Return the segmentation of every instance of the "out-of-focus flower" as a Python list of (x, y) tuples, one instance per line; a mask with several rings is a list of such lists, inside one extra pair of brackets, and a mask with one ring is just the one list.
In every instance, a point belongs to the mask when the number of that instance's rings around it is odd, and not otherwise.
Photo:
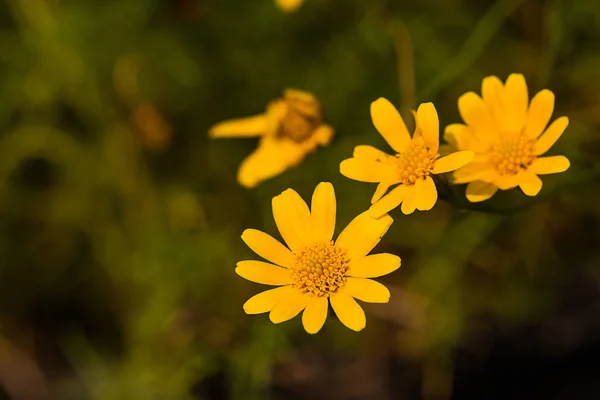
[[(439, 149), (439, 122), (437, 112), (432, 102), (421, 104), (415, 114), (416, 128), (412, 138), (401, 116), (393, 105), (386, 98), (380, 98), (371, 104), (371, 115), (374, 126), (397, 154), (390, 155), (371, 146), (363, 145), (354, 148), (353, 158), (344, 160), (340, 165), (340, 172), (346, 177), (364, 182), (379, 183), (371, 201), (372, 205), (369, 211), (374, 217), (379, 217), (402, 204), (401, 209), (404, 214), (411, 214), (416, 209), (423, 211), (430, 210), (436, 202), (438, 197), (436, 187), (431, 175), (453, 171), (469, 163), (473, 157), (473, 152), (469, 150), (456, 152), (440, 158)], [(385, 194), (390, 187), (399, 184), (386, 195)]]
[(274, 219), (280, 233), (289, 249), (268, 234), (252, 229), (245, 230), (242, 235), (244, 242), (258, 255), (271, 262), (253, 261), (242, 261), (237, 264), (236, 272), (245, 279), (262, 284), (280, 286), (256, 295), (248, 300), (243, 307), (247, 314), (256, 314), (270, 312), (269, 316), (272, 323), (280, 323), (291, 319), (303, 311), (302, 320), (305, 330), (312, 334), (318, 332), (326, 321), (329, 301), (341, 322), (350, 329), (360, 331), (365, 327), (366, 319), (363, 309), (354, 299), (375, 303), (388, 303), (391, 294), (385, 286), (369, 278), (384, 276), (400, 267), (400, 258), (391, 254), (380, 254), (368, 255), (387, 231), (393, 221), (389, 214), (376, 219), (365, 212), (356, 217), (341, 233), (336, 241), (332, 241), (336, 220), (336, 200), (333, 186), (325, 181), (316, 187), (312, 197), (311, 210), (296, 191), (289, 189), (272, 199), (272, 207)]
[(172, 135), (172, 130), (170, 125), (164, 117), (160, 110), (150, 103), (147, 102), (136, 105), (133, 110), (132, 119), (133, 124), (140, 136), (141, 141), (144, 146), (153, 150), (162, 150), (169, 145)]
[(299, 164), (307, 154), (315, 150), (319, 145), (323, 146), (329, 144), (334, 134), (333, 129), (322, 122), (322, 113), (320, 103), (312, 93), (297, 90), (289, 89), (284, 92), (283, 97), (268, 104), (266, 113), (246, 118), (225, 121), (217, 124), (210, 128), (209, 136), (213, 138), (261, 137), (258, 148), (243, 161), (239, 169), (237, 178), (241, 185), (248, 188), (254, 187), (261, 182), (280, 174), (290, 168)]
[(465, 124), (452, 124), (445, 129), (445, 138), (454, 148), (473, 150), (476, 155), (472, 163), (454, 172), (454, 180), (456, 184), (467, 183), (466, 196), (470, 202), (480, 202), (490, 198), (499, 190), (508, 190), (518, 186), (527, 196), (536, 196), (542, 188), (542, 181), (538, 175), (558, 173), (563, 172), (569, 168), (571, 162), (564, 156), (554, 156), (542, 157), (560, 137), (568, 125), (568, 117), (560, 117), (546, 128), (554, 110), (554, 94), (548, 90), (542, 90), (529, 101), (528, 90), (525, 78), (520, 74), (511, 74), (504, 85), (498, 77), (491, 76), (484, 79), (482, 85), (482, 98), (472, 91), (461, 96), (458, 101), (458, 108)]
[(275, 0), (275, 3), (280, 10), (285, 13), (291, 13), (295, 12), (301, 7), (304, 2), (304, 0)]

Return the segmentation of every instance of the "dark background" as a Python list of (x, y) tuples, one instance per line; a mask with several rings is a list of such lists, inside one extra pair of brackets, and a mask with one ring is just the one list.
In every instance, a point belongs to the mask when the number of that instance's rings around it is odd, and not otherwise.
[[(6, 399), (129, 399), (545, 399), (600, 399), (600, 194), (597, 187), (600, 174), (600, 3), (589, 0), (431, 0), (411, 1), (307, 0), (296, 13), (283, 14), (271, 0), (6, 0), (0, 4), (0, 383)], [(366, 207), (376, 186), (349, 180), (339, 174), (339, 162), (350, 156), (355, 145), (368, 143), (389, 151), (371, 124), (368, 104), (382, 95), (397, 105), (411, 126), (410, 109), (425, 101), (434, 101), (443, 126), (460, 121), (456, 99), (466, 91), (480, 92), (481, 80), (490, 74), (505, 79), (512, 72), (524, 73), (531, 95), (547, 87), (557, 95), (554, 117), (569, 116), (569, 128), (550, 152), (567, 156), (573, 165), (566, 173), (543, 177), (544, 189), (533, 199), (513, 189), (477, 206), (466, 202), (462, 185), (428, 212), (405, 216), (393, 210), (395, 222), (376, 250), (400, 255), (403, 267), (381, 279), (393, 293), (389, 304), (366, 305), (367, 328), (359, 334), (344, 328), (332, 313), (319, 335), (306, 335), (298, 318), (275, 327), (265, 315), (245, 316), (241, 304), (263, 288), (234, 275), (235, 262), (255, 257), (239, 238), (243, 229), (253, 227), (276, 235), (269, 200), (291, 186), (307, 200), (319, 181), (333, 182), (339, 202), (337, 232)], [(256, 147), (256, 139), (208, 140), (207, 129), (217, 121), (259, 113), (287, 87), (313, 91), (322, 102), (326, 120), (337, 130), (333, 143), (308, 156), (301, 165), (249, 191), (234, 180), (239, 162)]]

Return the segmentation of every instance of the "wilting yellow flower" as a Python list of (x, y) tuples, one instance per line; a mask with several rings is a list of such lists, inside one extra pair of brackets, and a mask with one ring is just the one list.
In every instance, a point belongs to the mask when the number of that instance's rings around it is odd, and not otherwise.
[(286, 13), (292, 13), (296, 11), (300, 8), (304, 1), (305, 0), (275, 0), (276, 5), (277, 5), (280, 10)]
[(280, 233), (289, 249), (268, 234), (252, 229), (244, 230), (242, 240), (258, 255), (271, 262), (253, 261), (242, 261), (237, 264), (236, 272), (245, 279), (267, 285), (276, 285), (281, 287), (265, 291), (249, 299), (243, 307), (247, 314), (256, 314), (268, 312), (271, 322), (278, 323), (289, 320), (303, 311), (302, 320), (305, 330), (309, 333), (316, 333), (321, 329), (327, 317), (329, 300), (334, 311), (342, 323), (352, 330), (359, 331), (365, 327), (366, 321), (364, 311), (354, 299), (374, 303), (388, 303), (391, 294), (385, 286), (369, 278), (384, 276), (400, 267), (400, 258), (391, 254), (381, 254), (367, 255), (377, 244), (393, 222), (389, 214), (376, 219), (364, 212), (353, 219), (338, 237), (336, 241), (332, 241), (336, 220), (336, 200), (333, 186), (325, 181), (317, 186), (312, 196), (311, 211), (296, 191), (289, 189), (272, 199), (272, 207), (274, 219)]
[(520, 74), (511, 74), (504, 85), (498, 77), (491, 76), (484, 79), (482, 85), (482, 98), (473, 92), (468, 92), (459, 98), (458, 105), (461, 116), (465, 124), (450, 124), (445, 131), (445, 139), (456, 148), (473, 150), (476, 154), (474, 162), (454, 172), (455, 184), (467, 183), (466, 196), (469, 201), (478, 202), (486, 200), (493, 196), (498, 189), (507, 190), (518, 186), (527, 196), (536, 196), (542, 188), (542, 182), (538, 175), (564, 172), (571, 164), (565, 156), (539, 157), (548, 151), (560, 137), (568, 125), (568, 117), (559, 117), (546, 129), (554, 109), (554, 94), (548, 90), (542, 90), (529, 101), (528, 90), (525, 78)]
[[(404, 214), (411, 214), (416, 209), (423, 211), (432, 209), (437, 200), (437, 190), (431, 174), (439, 174), (453, 171), (470, 162), (473, 157), (473, 151), (459, 151), (441, 158), (438, 152), (439, 144), (439, 122), (437, 112), (432, 102), (421, 104), (415, 114), (416, 126), (412, 139), (402, 118), (394, 106), (386, 99), (380, 98), (371, 104), (370, 110), (373, 123), (378, 131), (397, 154), (390, 155), (371, 146), (363, 145), (354, 148), (353, 158), (342, 161), (339, 171), (346, 177), (364, 182), (379, 183), (371, 201), (372, 205), (369, 210), (374, 217), (379, 217), (402, 204), (401, 209)], [(401, 184), (384, 195), (391, 186)]]
[(332, 139), (334, 132), (332, 128), (322, 122), (322, 113), (320, 103), (312, 93), (289, 89), (284, 92), (283, 97), (269, 103), (265, 113), (245, 118), (225, 121), (217, 124), (210, 128), (209, 136), (214, 138), (255, 137), (260, 137), (258, 148), (243, 161), (238, 171), (238, 181), (243, 187), (251, 188), (263, 181), (273, 177), (300, 163), (307, 154), (315, 150), (319, 145), (323, 146), (328, 144)]

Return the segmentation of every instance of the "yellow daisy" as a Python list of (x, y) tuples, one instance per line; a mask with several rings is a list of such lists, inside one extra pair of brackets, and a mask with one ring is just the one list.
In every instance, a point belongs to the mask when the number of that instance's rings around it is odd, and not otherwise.
[(292, 13), (298, 10), (301, 6), (303, 4), (304, 0), (275, 0), (275, 2), (277, 6), (282, 12), (287, 13)]
[(302, 320), (305, 330), (312, 334), (319, 332), (327, 317), (329, 302), (341, 322), (350, 329), (360, 331), (365, 327), (366, 321), (364, 311), (354, 299), (374, 303), (388, 303), (391, 294), (384, 285), (368, 278), (383, 276), (399, 268), (400, 258), (389, 253), (367, 255), (377, 244), (393, 222), (392, 218), (386, 215), (376, 219), (364, 212), (353, 219), (338, 237), (336, 241), (332, 241), (336, 220), (336, 200), (333, 185), (324, 181), (316, 187), (312, 197), (311, 210), (296, 191), (289, 189), (272, 199), (273, 216), (278, 229), (289, 249), (268, 234), (252, 229), (245, 230), (241, 238), (256, 254), (271, 262), (255, 261), (242, 261), (237, 263), (236, 273), (248, 280), (263, 284), (280, 286), (256, 295), (248, 300), (243, 307), (247, 314), (269, 313), (270, 320), (274, 323), (280, 323), (291, 319), (303, 311)]
[(529, 101), (528, 90), (525, 78), (520, 74), (511, 74), (504, 85), (498, 77), (491, 76), (484, 79), (482, 85), (482, 97), (471, 91), (459, 97), (458, 106), (462, 118), (465, 124), (452, 124), (445, 129), (445, 139), (454, 147), (462, 150), (467, 149), (474, 151), (476, 155), (472, 163), (454, 172), (454, 179), (456, 184), (467, 183), (466, 196), (470, 202), (479, 202), (490, 198), (499, 190), (508, 190), (519, 186), (525, 195), (536, 196), (542, 188), (542, 182), (538, 175), (564, 172), (571, 164), (565, 156), (539, 157), (549, 150), (560, 137), (568, 125), (568, 117), (559, 117), (547, 127), (554, 109), (554, 94), (547, 89), (539, 92)]
[[(395, 155), (390, 155), (371, 146), (363, 145), (354, 148), (353, 158), (344, 160), (340, 165), (340, 172), (348, 178), (364, 182), (379, 183), (371, 201), (372, 205), (369, 210), (374, 217), (379, 217), (402, 204), (401, 209), (404, 214), (411, 214), (416, 209), (423, 211), (430, 210), (437, 201), (437, 190), (431, 175), (453, 171), (469, 163), (473, 157), (473, 151), (459, 151), (440, 158), (439, 149), (439, 122), (437, 112), (432, 102), (421, 104), (415, 114), (416, 128), (412, 138), (401, 116), (395, 107), (386, 98), (380, 98), (371, 104), (371, 115), (374, 126), (396, 153)], [(399, 184), (386, 195), (385, 194), (390, 187)]]
[(284, 92), (283, 97), (272, 102), (268, 105), (265, 113), (245, 118), (225, 121), (217, 124), (210, 128), (209, 136), (213, 138), (260, 137), (258, 148), (243, 161), (238, 171), (237, 181), (243, 186), (249, 188), (255, 187), (259, 183), (282, 173), (288, 169), (299, 164), (307, 154), (315, 150), (319, 145), (324, 146), (330, 142), (334, 134), (333, 129), (322, 122), (321, 104), (313, 94), (297, 90), (289, 89)]

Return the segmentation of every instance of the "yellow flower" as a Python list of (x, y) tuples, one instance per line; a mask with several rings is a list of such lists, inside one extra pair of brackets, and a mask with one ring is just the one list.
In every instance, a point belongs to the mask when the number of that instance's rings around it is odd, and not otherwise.
[(324, 181), (316, 187), (312, 197), (311, 211), (296, 191), (289, 189), (272, 199), (273, 216), (278, 229), (289, 249), (268, 234), (252, 229), (244, 230), (242, 240), (257, 254), (272, 263), (257, 261), (242, 261), (237, 264), (236, 273), (248, 280), (263, 284), (280, 286), (256, 295), (248, 300), (243, 307), (247, 314), (256, 314), (270, 312), (269, 316), (272, 323), (280, 323), (291, 319), (303, 311), (302, 320), (305, 330), (312, 334), (319, 331), (327, 318), (328, 301), (342, 323), (352, 330), (359, 331), (365, 327), (366, 321), (364, 311), (354, 299), (374, 303), (388, 303), (391, 294), (385, 286), (369, 278), (384, 276), (400, 267), (400, 258), (391, 254), (381, 254), (367, 255), (377, 244), (393, 222), (392, 218), (386, 215), (376, 219), (365, 213), (360, 214), (341, 232), (336, 241), (332, 241), (336, 220), (336, 200), (333, 185)]
[(300, 8), (304, 1), (305, 0), (275, 0), (275, 2), (278, 7), (282, 12), (287, 13), (292, 13), (296, 11)]
[[(363, 145), (354, 148), (353, 158), (342, 161), (339, 171), (346, 177), (364, 182), (379, 183), (371, 201), (372, 205), (369, 210), (374, 217), (379, 217), (402, 204), (401, 209), (404, 214), (411, 214), (416, 209), (423, 211), (430, 210), (437, 201), (437, 190), (431, 174), (439, 174), (453, 171), (470, 162), (474, 156), (472, 151), (459, 151), (440, 158), (439, 149), (439, 122), (437, 112), (432, 102), (421, 104), (415, 114), (416, 126), (412, 139), (402, 118), (394, 106), (386, 99), (380, 98), (371, 104), (370, 110), (373, 123), (379, 132), (397, 154), (390, 155), (371, 146)], [(388, 189), (395, 184), (399, 185), (384, 196)]]
[(323, 146), (328, 144), (332, 139), (334, 132), (332, 128), (322, 122), (321, 104), (312, 93), (289, 89), (284, 92), (283, 97), (269, 103), (265, 113), (255, 116), (221, 122), (210, 128), (209, 136), (213, 138), (260, 137), (258, 148), (243, 161), (238, 171), (237, 180), (243, 186), (249, 188), (255, 187), (259, 183), (282, 173), (288, 169), (299, 164), (307, 154), (315, 150), (319, 145)]
[(536, 196), (542, 188), (542, 182), (538, 175), (564, 172), (571, 164), (565, 156), (539, 157), (548, 151), (560, 137), (568, 125), (568, 117), (560, 117), (546, 128), (552, 116), (554, 105), (554, 94), (548, 90), (542, 90), (529, 101), (528, 90), (525, 78), (520, 74), (511, 74), (504, 85), (498, 77), (491, 76), (484, 79), (482, 85), (482, 98), (472, 91), (459, 97), (458, 105), (461, 116), (466, 124), (452, 124), (445, 129), (445, 139), (456, 148), (473, 150), (476, 154), (474, 162), (454, 172), (454, 180), (456, 184), (467, 183), (466, 196), (470, 202), (479, 202), (491, 198), (499, 189), (506, 190), (519, 186), (523, 193), (529, 196)]

